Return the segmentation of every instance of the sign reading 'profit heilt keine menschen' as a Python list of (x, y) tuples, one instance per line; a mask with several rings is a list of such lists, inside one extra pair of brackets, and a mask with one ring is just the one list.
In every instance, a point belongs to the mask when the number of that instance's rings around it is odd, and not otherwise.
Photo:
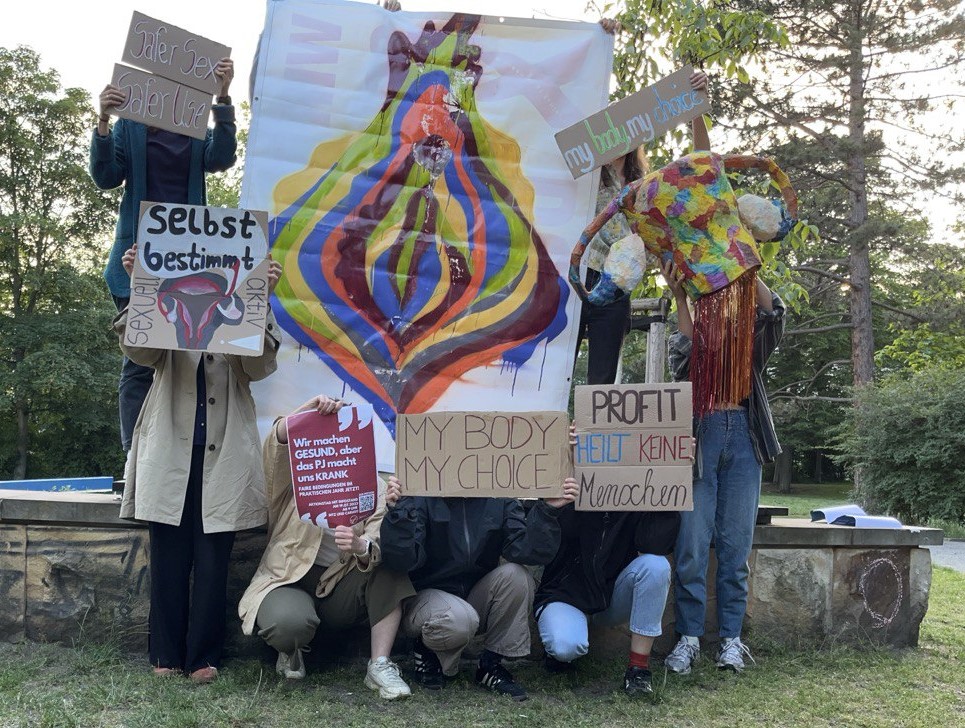
[(692, 467), (694, 453), (692, 431), (692, 399), (691, 382), (669, 384), (592, 385), (575, 387), (576, 444), (574, 451), (575, 476), (579, 485), (576, 510), (624, 511), (693, 510)]
[(125, 338), (127, 346), (202, 351), (251, 356), (262, 354), (269, 308), (267, 212), (166, 203), (142, 202), (137, 232), (137, 251), (131, 282), (131, 294)]

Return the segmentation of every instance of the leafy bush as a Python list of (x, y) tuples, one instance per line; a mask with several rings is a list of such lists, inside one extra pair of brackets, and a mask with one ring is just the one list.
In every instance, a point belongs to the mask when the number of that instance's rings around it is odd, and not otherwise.
[(965, 369), (930, 369), (915, 374), (908, 379), (891, 378), (861, 391), (840, 439), (843, 461), (861, 470), (860, 498), (877, 511), (886, 511), (909, 523), (940, 519), (965, 522)]

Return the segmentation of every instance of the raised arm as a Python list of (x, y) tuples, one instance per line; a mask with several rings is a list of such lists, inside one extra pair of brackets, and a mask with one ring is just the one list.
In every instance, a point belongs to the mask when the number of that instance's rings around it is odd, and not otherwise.
[(789, 213), (794, 218), (798, 217), (798, 205), (796, 193), (792, 186), (788, 177), (772, 158), (755, 155), (724, 155), (722, 158), (725, 169), (729, 171), (740, 170), (757, 169), (768, 173), (780, 190)]
[(594, 237), (610, 219), (619, 212), (625, 196), (630, 186), (628, 186), (603, 209), (591, 222), (581, 235), (578, 242), (572, 251), (569, 272), (569, 281), (582, 301), (586, 301), (589, 295), (580, 277), (580, 264), (586, 249)]

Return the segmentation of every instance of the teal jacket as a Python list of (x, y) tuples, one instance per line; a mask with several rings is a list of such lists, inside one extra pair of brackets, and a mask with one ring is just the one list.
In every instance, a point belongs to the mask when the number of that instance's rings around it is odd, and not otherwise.
[[(128, 298), (130, 294), (130, 280), (121, 263), (122, 255), (134, 242), (138, 210), (146, 194), (146, 141), (147, 127), (141, 123), (119, 118), (114, 125), (111, 135), (100, 136), (95, 128), (92, 136), (90, 156), (90, 174), (95, 184), (102, 189), (113, 189), (124, 183), (125, 191), (120, 204), (114, 242), (104, 274), (111, 293), (119, 298)], [(206, 201), (204, 173), (209, 172), (220, 172), (231, 168), (236, 160), (236, 132), (234, 106), (229, 105), (214, 105), (211, 110), (216, 125), (208, 131), (205, 140), (192, 139), (187, 204), (204, 205)]]

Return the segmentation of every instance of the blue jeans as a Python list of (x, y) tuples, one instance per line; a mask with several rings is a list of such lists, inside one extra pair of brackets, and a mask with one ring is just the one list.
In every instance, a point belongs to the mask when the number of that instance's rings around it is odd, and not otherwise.
[(570, 662), (586, 654), (589, 648), (588, 627), (589, 618), (595, 625), (616, 626), (629, 622), (631, 633), (646, 636), (658, 637), (662, 630), (662, 618), (670, 586), (670, 566), (666, 557), (643, 553), (626, 566), (617, 578), (609, 606), (606, 610), (589, 617), (574, 606), (561, 602), (550, 602), (539, 612), (538, 629), (546, 652), (552, 657), (563, 662)]
[(699, 636), (704, 633), (706, 601), (706, 579), (710, 547), (713, 539), (717, 561), (716, 584), (717, 612), (720, 636), (724, 638), (739, 637), (746, 609), (749, 571), (747, 561), (751, 552), (761, 484), (761, 466), (756, 457), (750, 437), (746, 409), (712, 411), (699, 421), (696, 434), (703, 474), (693, 484), (693, 511), (681, 513), (681, 523), (675, 550), (676, 631), (682, 635)]
[[(131, 447), (134, 428), (144, 402), (153, 382), (154, 369), (140, 365), (124, 356), (118, 388), (119, 421), (122, 446), (125, 451), (129, 451)], [(112, 296), (118, 311), (123, 310), (129, 303), (130, 299)]]

